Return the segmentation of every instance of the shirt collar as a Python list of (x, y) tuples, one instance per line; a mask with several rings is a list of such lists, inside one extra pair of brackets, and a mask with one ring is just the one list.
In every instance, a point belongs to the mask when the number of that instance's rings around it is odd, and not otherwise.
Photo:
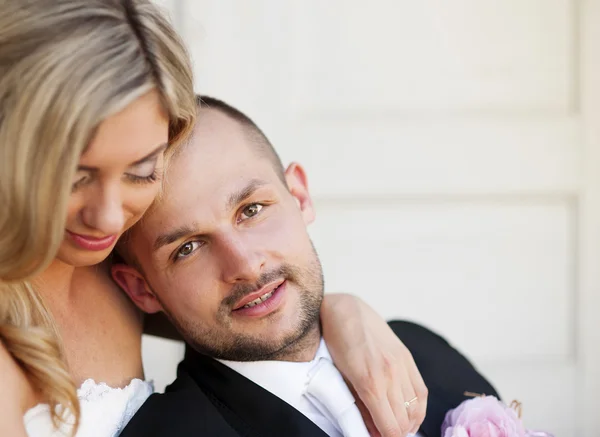
[(320, 343), (314, 358), (308, 362), (272, 361), (256, 361), (246, 362), (223, 360), (217, 360), (270, 392), (298, 409), (300, 407), (299, 403), (304, 393), (309, 373), (320, 358), (332, 359), (324, 340), (321, 337)]

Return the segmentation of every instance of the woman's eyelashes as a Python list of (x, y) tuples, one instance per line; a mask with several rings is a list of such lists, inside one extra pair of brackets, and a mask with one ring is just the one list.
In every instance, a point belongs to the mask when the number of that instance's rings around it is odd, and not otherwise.
[(127, 173), (126, 176), (128, 180), (134, 183), (151, 183), (156, 182), (159, 178), (160, 174), (157, 169), (154, 169), (152, 173), (148, 175), (144, 176), (141, 176), (133, 174)]
[(83, 186), (90, 181), (92, 177), (88, 171), (77, 171), (72, 186), (72, 191), (76, 191), (79, 188)]
[[(160, 179), (162, 172), (157, 166), (156, 159), (147, 163), (143, 163), (128, 170), (123, 176), (126, 181), (137, 184), (148, 184), (153, 183)], [(72, 187), (72, 191), (75, 191), (88, 184), (93, 182), (98, 177), (96, 171), (80, 170), (76, 173)]]
[(130, 181), (137, 183), (149, 183), (154, 182), (158, 179), (159, 173), (157, 169), (157, 165), (158, 157), (138, 164), (132, 167), (127, 171), (126, 176)]

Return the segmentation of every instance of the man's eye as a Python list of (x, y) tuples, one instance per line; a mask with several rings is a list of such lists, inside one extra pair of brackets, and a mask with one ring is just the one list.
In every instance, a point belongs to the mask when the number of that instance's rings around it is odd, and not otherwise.
[(184, 258), (188, 256), (192, 253), (200, 246), (200, 242), (196, 241), (186, 243), (180, 247), (176, 254), (176, 259), (179, 259)]
[(256, 204), (251, 204), (245, 207), (242, 211), (242, 216), (243, 219), (250, 218), (256, 215), (262, 210), (263, 206), (263, 205), (255, 203)]

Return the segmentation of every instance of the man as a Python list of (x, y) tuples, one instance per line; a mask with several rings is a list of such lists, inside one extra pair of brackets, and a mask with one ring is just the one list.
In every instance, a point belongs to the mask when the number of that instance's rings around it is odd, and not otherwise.
[[(237, 110), (215, 99), (205, 98), (193, 138), (172, 157), (162, 198), (130, 232), (120, 249), (129, 265), (114, 265), (112, 275), (141, 309), (148, 313), (164, 312), (190, 345), (178, 370), (178, 378), (163, 395), (153, 395), (131, 421), (121, 436), (350, 436), (369, 435), (345, 382), (333, 365), (320, 333), (319, 312), (324, 289), (321, 266), (306, 229), (315, 216), (304, 169), (296, 162), (285, 169), (266, 137), (251, 120)], [(495, 391), (467, 360), (440, 337), (415, 324), (391, 321), (390, 326), (410, 350), (429, 390), (426, 418), (418, 432), (426, 437), (438, 437), (445, 413), (465, 399), (464, 391), (496, 395)], [(405, 403), (407, 409), (418, 407), (418, 396)]]

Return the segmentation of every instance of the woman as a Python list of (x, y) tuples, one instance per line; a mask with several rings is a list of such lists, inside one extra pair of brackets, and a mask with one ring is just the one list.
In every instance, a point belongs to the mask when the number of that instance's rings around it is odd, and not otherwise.
[[(105, 261), (120, 235), (140, 218), (158, 193), (168, 157), (190, 131), (196, 114), (191, 66), (182, 42), (154, 5), (147, 0), (0, 0), (0, 219), (0, 383), (2, 387), (0, 435), (21, 436), (44, 436), (52, 434), (54, 425), (73, 432), (79, 424), (78, 435), (116, 435), (153, 389), (143, 378), (141, 355), (142, 317), (110, 279)], [(367, 405), (383, 435), (398, 435), (399, 424), (407, 430), (420, 425), (424, 411), (409, 419), (401, 401), (410, 394), (427, 395), (409, 353), (365, 307), (348, 297), (327, 297), (323, 312), (324, 330), (336, 361)], [(386, 375), (392, 370), (404, 379)], [(352, 348), (353, 341), (366, 349)]]

